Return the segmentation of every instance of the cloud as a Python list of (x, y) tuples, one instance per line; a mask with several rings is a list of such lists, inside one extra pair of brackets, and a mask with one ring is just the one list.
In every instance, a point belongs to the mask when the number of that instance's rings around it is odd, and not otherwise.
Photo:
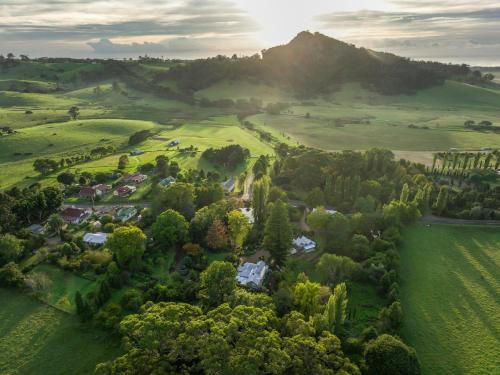
[(101, 39), (97, 42), (87, 42), (88, 45), (93, 48), (96, 53), (111, 54), (127, 54), (150, 53), (159, 53), (166, 52), (167, 50), (166, 46), (162, 45), (163, 44), (148, 42), (140, 43), (120, 44), (111, 42), (109, 39)]
[(180, 56), (190, 53), (200, 57), (211, 55), (215, 51), (226, 54), (241, 53), (254, 50), (258, 50), (262, 48), (254, 39), (243, 37), (230, 38), (222, 37), (201, 37), (197, 38), (187, 37), (177, 37), (179, 38), (166, 39), (156, 43), (151, 42), (135, 43), (116, 43), (108, 39), (103, 38), (96, 42), (88, 42), (87, 45), (91, 47), (96, 53), (109, 56), (116, 55), (122, 56), (127, 55), (150, 54), (181, 55)]
[[(480, 9), (463, 9), (459, 7), (464, 4), (458, 0), (455, 7), (450, 5), (450, 10), (441, 10), (427, 11), (433, 4), (437, 7), (446, 6), (449, 2), (442, 2), (424, 1), (423, 3), (410, 1), (397, 1), (398, 4), (420, 5), (420, 9), (412, 11), (405, 10), (385, 11), (364, 10), (352, 12), (341, 12), (324, 14), (317, 17), (318, 21), (323, 29), (333, 31), (342, 30), (342, 36), (350, 42), (363, 45), (370, 48), (387, 50), (407, 56), (419, 58), (437, 58), (441, 57), (445, 60), (459, 61), (460, 57), (467, 61), (485, 58), (489, 60), (493, 58), (500, 59), (500, 52), (492, 50), (493, 46), (500, 45), (500, 7)], [(482, 1), (483, 6), (492, 2)]]
[[(368, 48), (381, 49), (412, 57), (435, 57), (440, 53), (458, 57), (490, 56), (500, 62), (500, 51), (497, 47), (500, 43), (500, 6), (497, 0), (377, 0), (360, 0), (343, 4), (318, 0), (300, 1), (272, 0), (148, 0), (29, 0), (0, 0), (0, 52), (10, 51), (37, 56), (76, 56), (129, 54), (133, 56), (142, 53), (157, 54), (189, 53), (193, 56), (235, 53), (252, 53), (270, 45), (260, 45), (254, 39), (272, 40), (272, 44), (283, 43), (292, 38), (294, 33), (305, 29), (316, 30)], [(360, 10), (363, 5), (368, 9)]]
[[(257, 23), (231, 2), (211, 0), (191, 0), (180, 3), (161, 0), (142, 0), (139, 8), (136, 0), (112, 0), (108, 1), (88, 0), (79, 0), (67, 1), (51, 0), (40, 2), (29, 0), (1, 0), (0, 11), (0, 34), (3, 41), (59, 41), (63, 40), (79, 42), (85, 44), (92, 39), (110, 39), (114, 38), (160, 36), (169, 37), (215, 35), (231, 36), (248, 34), (257, 30)], [(109, 48), (128, 48), (112, 46), (108, 43)], [(106, 44), (95, 47), (102, 50)], [(140, 47), (135, 45), (129, 48), (136, 49)]]

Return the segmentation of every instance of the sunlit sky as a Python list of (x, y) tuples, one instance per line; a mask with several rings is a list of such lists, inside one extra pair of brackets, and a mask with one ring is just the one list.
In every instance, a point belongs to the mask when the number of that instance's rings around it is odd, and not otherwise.
[(0, 0), (0, 53), (12, 52), (34, 56), (103, 57), (134, 57), (146, 54), (158, 56), (191, 58), (221, 54), (252, 54), (262, 49), (287, 42), (302, 30), (318, 31), (341, 40), (377, 50), (388, 51), (414, 58), (433, 59), (448, 62), (462, 62), (485, 65), (500, 65), (500, 2), (496, 0), (465, 1), (461, 0), (282, 0), (86, 0)]

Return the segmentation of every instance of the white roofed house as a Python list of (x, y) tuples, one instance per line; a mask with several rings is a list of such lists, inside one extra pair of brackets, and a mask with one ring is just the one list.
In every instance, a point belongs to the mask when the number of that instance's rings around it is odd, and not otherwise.
[(239, 211), (244, 214), (250, 224), (254, 224), (255, 221), (252, 208), (248, 208), (244, 207), (242, 208), (240, 208)]
[(100, 246), (104, 244), (107, 240), (109, 234), (105, 233), (97, 232), (99, 233), (86, 233), (83, 238), (83, 241), (87, 244), (91, 246)]
[(269, 268), (265, 262), (262, 260), (256, 263), (252, 263), (248, 262), (243, 264), (238, 267), (236, 279), (239, 284), (252, 288), (257, 289), (261, 287), (263, 283), (266, 274)]
[[(327, 214), (334, 215), (338, 213), (338, 211), (331, 209), (324, 209)], [(317, 210), (317, 208), (313, 208), (312, 212), (316, 212)]]
[(293, 243), (294, 247), (305, 252), (310, 252), (315, 250), (316, 246), (316, 242), (303, 235), (299, 237), (298, 237), (293, 240)]

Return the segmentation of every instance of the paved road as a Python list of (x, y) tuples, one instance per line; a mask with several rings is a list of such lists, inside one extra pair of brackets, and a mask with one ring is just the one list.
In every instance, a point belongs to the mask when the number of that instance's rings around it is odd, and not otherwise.
[(432, 215), (426, 215), (420, 219), (420, 222), (430, 224), (441, 224), (464, 225), (473, 225), (494, 226), (500, 226), (500, 220), (477, 220), (455, 219), (451, 218), (439, 217)]
[(252, 197), (252, 188), (254, 179), (254, 175), (252, 171), (250, 171), (247, 175), (247, 176), (244, 183), (244, 192), (242, 196), (242, 200), (247, 201), (251, 201)]
[[(131, 206), (143, 208), (148, 208), (152, 205), (148, 202), (129, 202), (131, 203), (98, 204), (94, 205), (94, 210), (108, 209), (116, 207), (129, 206)], [(76, 203), (72, 204), (70, 203), (66, 203), (62, 205), (64, 206), (62, 207), (75, 207), (92, 209), (92, 204), (88, 203)]]

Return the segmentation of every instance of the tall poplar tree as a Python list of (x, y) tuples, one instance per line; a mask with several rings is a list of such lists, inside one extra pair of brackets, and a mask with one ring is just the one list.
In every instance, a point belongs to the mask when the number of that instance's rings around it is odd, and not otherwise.
[(264, 223), (266, 216), (266, 208), (269, 192), (269, 177), (265, 176), (253, 183), (252, 202), (252, 207), (253, 209), (255, 222), (258, 224)]
[(270, 252), (272, 258), (277, 266), (282, 266), (285, 262), (289, 251), (292, 245), (292, 230), (289, 219), (288, 211), (286, 205), (283, 201), (279, 200), (273, 204), (270, 214), (265, 226), (263, 246)]

